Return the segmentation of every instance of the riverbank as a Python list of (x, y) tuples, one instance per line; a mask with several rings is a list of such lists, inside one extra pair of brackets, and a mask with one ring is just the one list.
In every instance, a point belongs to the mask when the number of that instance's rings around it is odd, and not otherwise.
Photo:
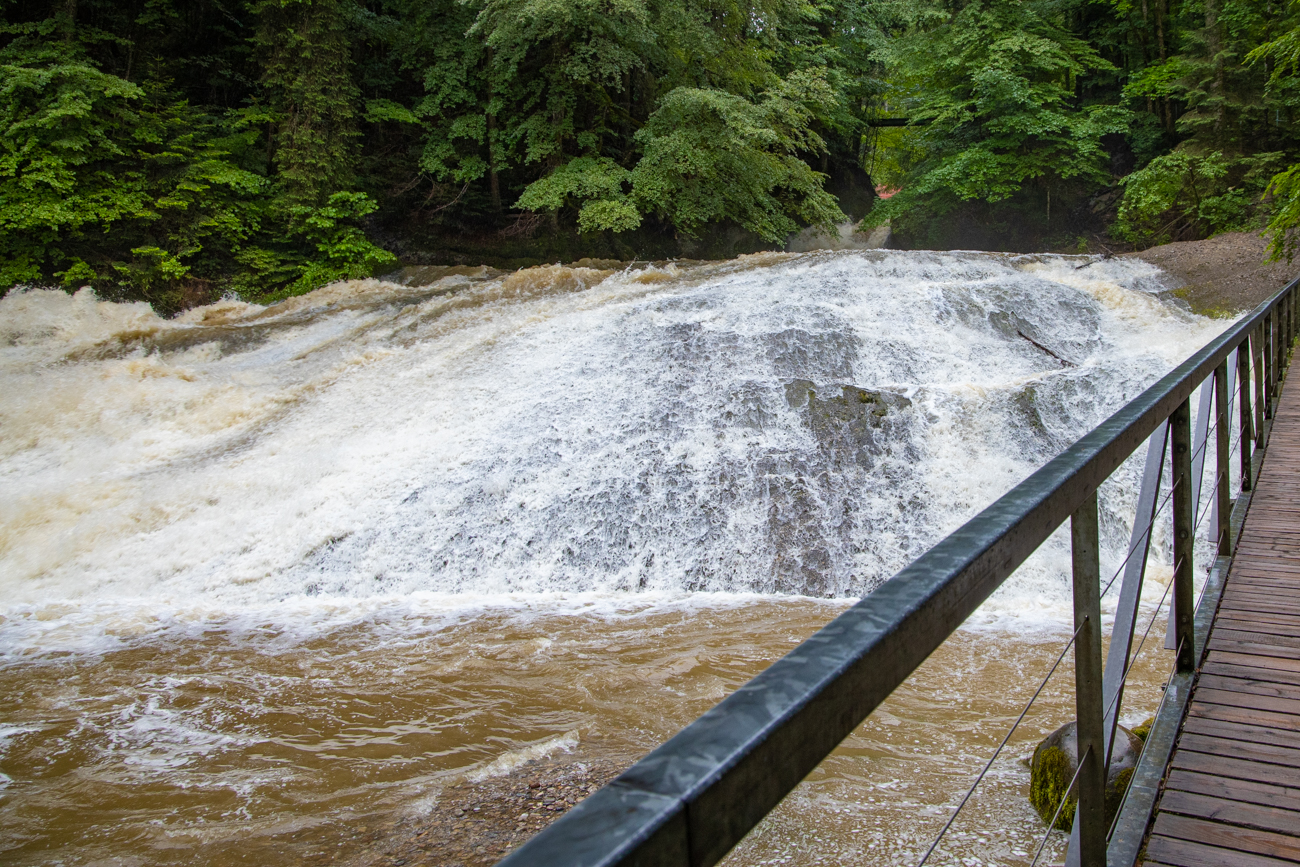
[(1122, 255), (1148, 262), (1162, 269), (1172, 278), (1172, 295), (1183, 300), (1198, 314), (1219, 317), (1233, 315), (1252, 309), (1300, 273), (1300, 263), (1266, 262), (1268, 240), (1257, 232), (1223, 233), (1205, 240), (1173, 243)]
[(459, 865), (463, 867), (488, 867), (592, 793), (609, 782), (638, 757), (629, 755), (618, 758), (607, 756), (576, 756), (567, 754), (530, 761), (508, 774), (478, 781), (466, 780), (443, 791), (429, 816), (413, 818), (393, 828), (389, 836), (376, 840), (377, 848), (351, 863), (353, 867), (404, 867), (408, 865)]

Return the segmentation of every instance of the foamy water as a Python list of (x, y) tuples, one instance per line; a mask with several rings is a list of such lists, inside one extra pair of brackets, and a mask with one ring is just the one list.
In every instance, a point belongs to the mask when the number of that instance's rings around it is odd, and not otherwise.
[[(629, 756), (658, 742), (911, 560), (1223, 329), (1158, 300), (1159, 272), (1142, 262), (1061, 257), (854, 251), (750, 256), (724, 263), (635, 266), (619, 271), (552, 266), (513, 273), (454, 268), (428, 287), (371, 280), (338, 284), (270, 308), (227, 301), (163, 321), (146, 308), (43, 290), (0, 299), (0, 653), (9, 697), (0, 718), (0, 808), (18, 823), (8, 848), (25, 862), (137, 853), (132, 836), (162, 821), (145, 861), (168, 862), (166, 839), (231, 840), (230, 859), (273, 849), (287, 826), (325, 834), (370, 800), (398, 813), (426, 803), (447, 774), (504, 774), (537, 756), (581, 748), (648, 712), (616, 746)], [(967, 642), (1024, 641), (1016, 666), (1034, 666), (1069, 620), (1068, 547), (1058, 534), (972, 620)], [(1110, 568), (1126, 543), (1140, 465), (1130, 461), (1102, 492)], [(448, 700), (421, 682), (456, 683), (456, 660), (487, 641), (512, 660), (508, 675), (480, 666)], [(608, 692), (574, 712), (493, 699), (525, 679), (537, 693)], [(696, 689), (668, 688), (733, 643), (745, 645), (732, 669)], [(799, 820), (773, 819), (764, 839), (779, 851), (798, 852)], [(722, 637), (663, 627), (662, 617), (725, 622)], [(581, 646), (565, 673), (541, 661), (562, 636)], [(143, 800), (124, 823), (102, 798), (134, 790)], [(398, 687), (428, 702), (379, 701), (368, 711), (355, 699)], [(845, 765), (827, 786), (852, 800), (861, 770)], [(972, 741), (953, 746), (945, 767), (994, 736), (971, 721)], [(656, 681), (622, 658), (633, 634), (641, 643)], [(947, 799), (942, 768), (921, 781), (933, 806)], [(160, 819), (161, 804), (181, 789), (192, 794), (174, 820)], [(262, 851), (230, 829), (236, 819), (262, 827)], [(900, 822), (916, 792), (876, 811)], [(999, 815), (1033, 825), (1008, 794)], [(299, 793), (297, 807), (276, 801), (276, 788)], [(943, 730), (915, 709), (910, 724)], [(338, 755), (327, 775), (313, 757)], [(1152, 576), (1168, 577), (1157, 549)], [(774, 623), (748, 623), (749, 607)], [(470, 707), (476, 724), (452, 725)]]

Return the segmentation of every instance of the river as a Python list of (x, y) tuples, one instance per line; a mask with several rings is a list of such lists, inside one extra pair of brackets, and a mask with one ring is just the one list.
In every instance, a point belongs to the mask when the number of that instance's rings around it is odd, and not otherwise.
[[(451, 809), (448, 798), (539, 765), (619, 765), (652, 748), (866, 593), (1220, 332), (1227, 323), (1194, 316), (1161, 298), (1161, 274), (1141, 261), (968, 253), (838, 252), (754, 255), (727, 262), (538, 267), (508, 274), (483, 268), (422, 269), (418, 279), (343, 282), (266, 309), (231, 299), (163, 321), (143, 306), (37, 289), (0, 299), (0, 858), (12, 864), (382, 863), (392, 841)], [(947, 644), (728, 858), (735, 864), (914, 863), (1069, 636), (1068, 544), (1058, 532)], [(1026, 864), (1043, 828), (1025, 799), (1028, 772), (1019, 759), (1070, 715), (1072, 672), (1064, 667), (958, 823), (936, 863)], [(1103, 571), (1119, 564), (1135, 500), (1140, 453), (1102, 489)], [(1153, 711), (1169, 661), (1151, 639), (1123, 718), (1134, 723)], [(1169, 572), (1165, 541), (1157, 536), (1142, 623), (1151, 618)], [(522, 826), (468, 858), (485, 864), (532, 831)]]

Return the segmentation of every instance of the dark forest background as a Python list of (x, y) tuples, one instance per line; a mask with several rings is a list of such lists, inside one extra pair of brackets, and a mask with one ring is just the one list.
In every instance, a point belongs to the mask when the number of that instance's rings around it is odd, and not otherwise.
[(0, 285), (94, 286), (103, 297), (147, 300), (165, 314), (230, 293), (265, 302), (407, 262), (517, 264), (592, 256), (619, 259), (725, 255), (778, 246), (804, 226), (891, 222), (896, 246), (1009, 250), (1130, 248), (1254, 227), (1273, 232), (1275, 256), (1292, 253), (1289, 229), (1300, 222), (1299, 9), (1261, 0), (333, 0), (0, 0)]

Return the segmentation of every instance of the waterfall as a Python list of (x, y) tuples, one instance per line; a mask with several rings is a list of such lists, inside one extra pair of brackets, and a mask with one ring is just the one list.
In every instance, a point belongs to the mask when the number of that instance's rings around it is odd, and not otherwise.
[[(91, 292), (17, 291), (0, 300), (0, 799), (12, 837), (0, 849), (13, 864), (131, 858), (136, 863), (228, 863), (329, 857), (363, 863), (406, 825), (461, 813), (542, 761), (611, 769), (652, 748), (1056, 454), (1219, 332), (1227, 323), (1196, 317), (1163, 299), (1160, 272), (1141, 261), (1050, 256), (845, 250), (746, 256), (732, 261), (556, 265), (507, 273), (485, 268), (414, 268), (388, 279), (344, 282), (265, 308), (231, 299), (164, 321), (145, 305), (101, 302)], [(1069, 622), (1068, 544), (1057, 534), (857, 733), (736, 852), (736, 865), (886, 857), (913, 863), (946, 812), (949, 793), (1000, 731), (1011, 698), (1052, 663)], [(1008, 756), (986, 783), (975, 833), (950, 836), (957, 852), (1018, 863), (1039, 822), (1022, 795), (1027, 773)], [(1140, 453), (1102, 488), (1104, 564), (1118, 562), (1136, 498)], [(1148, 653), (1125, 696), (1135, 709), (1154, 704), (1165, 665)], [(1069, 691), (1049, 690), (1026, 736), (1068, 714)]]

